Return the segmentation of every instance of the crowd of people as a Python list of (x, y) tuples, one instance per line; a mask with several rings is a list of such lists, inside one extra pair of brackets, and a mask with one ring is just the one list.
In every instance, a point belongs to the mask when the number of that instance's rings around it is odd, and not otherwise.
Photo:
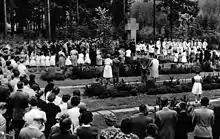
[(41, 90), (38, 84), (35, 80), (35, 76), (32, 74), (28, 77), (24, 75), (20, 75), (18, 70), (14, 70), (12, 79), (6, 84), (1, 84), (0, 87), (0, 137), (9, 136), (13, 136), (17, 139), (88, 139), (188, 139), (188, 133), (193, 132), (195, 139), (219, 139), (220, 135), (218, 131), (219, 127), (219, 108), (215, 107), (213, 111), (209, 107), (209, 100), (207, 97), (203, 97), (200, 102), (202, 106), (195, 109), (189, 103), (181, 101), (174, 107), (170, 107), (168, 98), (163, 97), (160, 102), (160, 108), (151, 109), (147, 106), (143, 104), (139, 106), (139, 113), (133, 115), (124, 119), (119, 124), (115, 114), (111, 113), (104, 115), (104, 120), (106, 124), (107, 128), (103, 129), (99, 129), (93, 119), (93, 113), (87, 109), (87, 105), (81, 101), (80, 91), (76, 90), (71, 94), (66, 94), (60, 95), (60, 89), (54, 85), (52, 80), (49, 81), (44, 90)]

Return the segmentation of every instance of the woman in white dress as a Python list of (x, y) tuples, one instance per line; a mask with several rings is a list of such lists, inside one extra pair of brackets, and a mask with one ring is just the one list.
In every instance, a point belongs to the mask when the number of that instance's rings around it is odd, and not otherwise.
[(46, 65), (46, 58), (43, 53), (40, 58), (40, 65), (41, 67), (45, 67)]
[(70, 59), (70, 56), (67, 56), (65, 63), (66, 68), (67, 67), (69, 67), (73, 64), (72, 63)]
[(97, 53), (96, 60), (96, 65), (101, 66), (103, 65), (103, 60), (100, 50), (97, 50), (97, 51), (96, 55)]
[(45, 63), (46, 67), (50, 67), (50, 58), (49, 53), (45, 58)]
[(194, 82), (192, 90), (193, 95), (194, 93), (195, 98), (195, 102), (198, 103), (198, 100), (199, 102), (202, 94), (202, 76), (201, 78), (200, 73), (201, 72), (197, 71), (195, 76), (193, 78)]
[(50, 60), (50, 66), (53, 66), (53, 68), (56, 64), (56, 56), (55, 55), (51, 55)]
[(84, 55), (83, 53), (79, 53), (77, 62), (80, 67), (81, 70), (83, 68), (81, 67), (85, 64)]
[(30, 65), (30, 59), (27, 53), (25, 64), (28, 68)]
[(110, 56), (108, 53), (104, 62), (105, 64), (103, 75), (103, 76), (107, 81), (107, 85), (109, 83), (111, 78), (113, 77), (112, 68), (113, 67), (111, 67), (113, 62), (110, 58)]
[(36, 66), (39, 67), (40, 65), (40, 63), (41, 59), (39, 55), (36, 55)]
[(186, 62), (187, 64), (187, 52), (184, 50), (183, 49), (181, 62), (185, 64)]
[(87, 52), (85, 56), (85, 64), (90, 65), (91, 64), (91, 60), (89, 54), (89, 52)]
[(30, 63), (30, 67), (36, 67), (36, 62), (35, 58), (36, 58), (32, 53)]
[(59, 53), (59, 66), (60, 68), (64, 68), (65, 66), (65, 58), (66, 58), (65, 54), (62, 50), (60, 51), (59, 51), (58, 55)]

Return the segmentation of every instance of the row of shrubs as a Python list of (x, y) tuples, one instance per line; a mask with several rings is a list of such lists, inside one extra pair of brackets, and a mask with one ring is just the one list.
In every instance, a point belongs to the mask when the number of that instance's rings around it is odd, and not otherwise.
[[(102, 77), (103, 73), (103, 67), (89, 67), (81, 69), (78, 67), (70, 67), (65, 70), (61, 72), (60, 71), (58, 72), (54, 70), (49, 70), (48, 72), (44, 72), (41, 76), (41, 79), (45, 81), (49, 78), (53, 78), (55, 80), (64, 80), (68, 78), (69, 79), (85, 79), (98, 78)], [(181, 74), (194, 73), (198, 70), (202, 71), (200, 70), (202, 69), (198, 66), (189, 66), (191, 67), (183, 66), (177, 67), (176, 64), (171, 65), (171, 68), (169, 68), (159, 67), (159, 73), (162, 74)], [(132, 64), (128, 65), (121, 65), (120, 68), (119, 73), (120, 77), (125, 77), (140, 76), (141, 74), (140, 66), (136, 64)]]
[[(161, 85), (157, 85), (152, 81), (147, 81), (147, 83), (146, 84), (142, 84), (130, 85), (123, 82), (121, 82), (115, 87), (105, 87), (107, 86), (100, 84), (102, 83), (96, 83), (90, 85), (92, 86), (86, 86), (85, 90), (84, 95), (90, 97), (94, 97), (94, 96), (102, 99), (103, 98), (112, 98), (121, 97), (136, 96), (139, 94), (155, 95), (162, 94), (173, 94), (187, 92), (191, 92), (191, 91), (193, 84), (192, 82), (179, 84), (181, 83), (178, 80), (174, 82), (173, 81), (165, 82)], [(220, 89), (220, 79), (216, 76), (208, 76), (204, 78), (203, 86), (203, 90), (207, 90)]]

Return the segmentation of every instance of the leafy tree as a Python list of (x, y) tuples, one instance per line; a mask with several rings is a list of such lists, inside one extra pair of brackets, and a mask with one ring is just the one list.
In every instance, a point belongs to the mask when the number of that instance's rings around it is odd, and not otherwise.
[(183, 0), (161, 0), (161, 3), (160, 1), (158, 5), (157, 3), (157, 8), (158, 10), (167, 14), (167, 17), (169, 21), (170, 29), (170, 33), (169, 33), (172, 38), (172, 31), (175, 26), (178, 27), (179, 27), (180, 24), (179, 19), (182, 14), (186, 14), (191, 15), (194, 17), (196, 17), (199, 11), (198, 4), (198, 2), (197, 1)]

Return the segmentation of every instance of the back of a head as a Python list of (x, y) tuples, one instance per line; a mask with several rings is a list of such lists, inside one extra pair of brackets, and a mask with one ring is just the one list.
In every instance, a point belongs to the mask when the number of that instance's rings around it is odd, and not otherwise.
[(30, 98), (29, 104), (34, 107), (35, 106), (37, 106), (38, 102), (37, 97), (33, 96)]
[(34, 74), (30, 74), (29, 78), (30, 80), (34, 80), (35, 79), (35, 75)]
[(68, 94), (66, 94), (62, 96), (62, 101), (65, 103), (69, 101), (70, 97), (70, 95)]
[(52, 94), (53, 92), (56, 96), (57, 95), (60, 93), (60, 89), (58, 87), (54, 87), (52, 90)]
[(27, 78), (25, 78), (21, 81), (23, 82), (25, 86), (29, 84), (29, 82)]
[(169, 102), (168, 98), (167, 97), (163, 97), (161, 100), (161, 106), (163, 107), (167, 107)]
[(146, 105), (143, 104), (139, 106), (139, 112), (145, 112), (147, 108)]
[(19, 89), (23, 89), (23, 82), (19, 81), (17, 84), (17, 88)]
[(81, 117), (81, 122), (86, 125), (87, 125), (93, 121), (93, 116), (92, 112), (88, 111), (84, 111), (81, 116), (80, 119)]
[(130, 118), (125, 118), (127, 119), (122, 120), (121, 124), (121, 128), (120, 126), (122, 132), (126, 134), (128, 134), (132, 133), (132, 122)]
[(71, 105), (74, 107), (78, 106), (80, 102), (80, 98), (77, 96), (73, 96), (71, 99)]
[(80, 96), (80, 90), (74, 90), (73, 92), (73, 96)]
[(31, 88), (35, 91), (36, 91), (40, 90), (40, 86), (38, 84), (35, 84), (31, 85)]
[(53, 93), (50, 93), (50, 94), (47, 98), (48, 101), (52, 103), (55, 99), (56, 97), (57, 96)]
[(20, 73), (17, 69), (13, 71), (14, 75), (14, 77), (18, 78), (20, 74)]
[(146, 128), (147, 134), (153, 136), (153, 137), (156, 136), (158, 128), (155, 124), (151, 123), (149, 124), (148, 124)]
[(208, 106), (209, 105), (209, 101), (208, 97), (203, 97), (201, 100), (201, 105), (204, 106)]
[(72, 123), (70, 119), (71, 118), (66, 118), (60, 121), (60, 128), (61, 132), (68, 132), (68, 130), (70, 130)]

